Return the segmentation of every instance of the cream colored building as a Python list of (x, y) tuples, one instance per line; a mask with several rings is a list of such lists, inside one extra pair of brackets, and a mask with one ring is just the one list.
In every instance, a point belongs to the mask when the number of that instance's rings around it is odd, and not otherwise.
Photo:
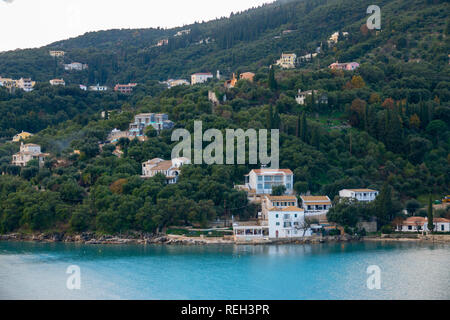
[(65, 81), (62, 79), (53, 79), (48, 82), (53, 86), (65, 86)]
[(32, 134), (31, 133), (22, 131), (21, 133), (17, 134), (14, 136), (12, 141), (15, 142), (21, 142), (19, 141), (24, 140), (28, 139), (34, 135)]
[(12, 164), (18, 166), (22, 167), (26, 166), (29, 161), (34, 160), (38, 160), (40, 168), (44, 165), (45, 159), (50, 155), (41, 152), (41, 148), (39, 145), (33, 144), (22, 144), (20, 147), (20, 152), (17, 153), (13, 155)]
[(184, 158), (177, 158), (170, 160), (166, 161), (160, 158), (156, 158), (145, 162), (142, 165), (142, 178), (148, 178), (156, 176), (158, 174), (163, 174), (166, 178), (168, 184), (173, 184), (177, 183), (179, 176), (181, 172), (181, 168), (183, 165), (187, 165), (191, 163), (190, 159)]
[(277, 65), (284, 69), (291, 69), (296, 67), (297, 57), (296, 53), (286, 54), (283, 53), (281, 57), (282, 58), (278, 60), (276, 64)]

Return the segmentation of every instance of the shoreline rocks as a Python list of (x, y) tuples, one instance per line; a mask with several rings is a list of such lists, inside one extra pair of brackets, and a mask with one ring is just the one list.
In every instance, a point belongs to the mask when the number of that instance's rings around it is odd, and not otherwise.
[(145, 245), (149, 244), (168, 245), (186, 245), (190, 246), (207, 245), (258, 245), (309, 244), (336, 243), (360, 241), (366, 241), (370, 242), (377, 241), (391, 241), (404, 242), (408, 241), (423, 242), (431, 242), (450, 243), (450, 235), (429, 235), (425, 236), (419, 235), (403, 236), (399, 235), (391, 236), (361, 237), (345, 235), (322, 237), (313, 237), (302, 239), (257, 240), (246, 242), (235, 242), (234, 240), (219, 238), (191, 238), (182, 236), (170, 235), (161, 235), (134, 233), (122, 236), (102, 235), (87, 232), (79, 234), (53, 233), (42, 233), (30, 234), (14, 233), (3, 235), (0, 234), (0, 241), (55, 243), (74, 243), (90, 245), (117, 245), (130, 244)]

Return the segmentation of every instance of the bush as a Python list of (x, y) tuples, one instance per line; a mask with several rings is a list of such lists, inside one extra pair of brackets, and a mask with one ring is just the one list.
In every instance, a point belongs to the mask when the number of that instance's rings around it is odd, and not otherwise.
[(381, 230), (382, 234), (390, 234), (394, 231), (393, 230), (392, 226), (388, 225), (386, 225), (382, 227)]

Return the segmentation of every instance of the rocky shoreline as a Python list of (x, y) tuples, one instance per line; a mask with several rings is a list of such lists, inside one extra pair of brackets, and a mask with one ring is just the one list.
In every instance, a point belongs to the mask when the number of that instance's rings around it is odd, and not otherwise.
[(318, 237), (312, 237), (303, 239), (277, 240), (257, 240), (249, 242), (236, 242), (232, 239), (200, 237), (189, 237), (174, 235), (135, 234), (123, 236), (102, 235), (100, 236), (93, 233), (72, 234), (56, 233), (39, 233), (33, 234), (11, 233), (13, 234), (0, 235), (0, 241), (51, 243), (74, 243), (90, 245), (107, 245), (130, 244), (143, 244), (178, 245), (209, 245), (226, 244), (249, 245), (284, 244), (313, 244), (335, 242), (341, 242), (360, 241), (361, 237), (354, 237), (346, 235), (342, 236)]
[(54, 243), (74, 243), (90, 245), (109, 245), (132, 244), (148, 245), (152, 244), (167, 245), (228, 245), (232, 244), (241, 245), (257, 245), (280, 244), (309, 244), (332, 243), (362, 241), (366, 241), (370, 242), (377, 241), (394, 241), (405, 242), (409, 241), (422, 242), (427, 242), (450, 243), (450, 235), (421, 235), (417, 234), (407, 235), (392, 235), (370, 236), (364, 237), (344, 235), (340, 236), (316, 237), (311, 237), (303, 239), (275, 240), (257, 240), (249, 242), (236, 242), (232, 239), (200, 237), (196, 238), (174, 235), (134, 234), (123, 236), (102, 235), (100, 236), (93, 233), (72, 234), (56, 233), (39, 233), (33, 234), (11, 233), (13, 234), (0, 235), (0, 241), (23, 242)]

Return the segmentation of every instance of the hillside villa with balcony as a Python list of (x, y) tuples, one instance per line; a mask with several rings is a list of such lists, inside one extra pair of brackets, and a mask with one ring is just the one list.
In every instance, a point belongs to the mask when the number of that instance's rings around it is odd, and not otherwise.
[(142, 165), (142, 178), (148, 178), (156, 176), (158, 174), (163, 174), (166, 178), (168, 184), (173, 184), (177, 183), (181, 170), (182, 165), (187, 165), (191, 163), (190, 159), (184, 158), (177, 158), (170, 160), (166, 161), (160, 158), (156, 158), (145, 162)]
[(82, 71), (86, 69), (88, 69), (88, 65), (86, 64), (81, 63), (77, 62), (73, 62), (69, 64), (65, 64), (64, 67), (66, 71)]
[(115, 93), (116, 92), (119, 92), (123, 94), (130, 94), (132, 93), (134, 88), (137, 86), (137, 83), (131, 83), (127, 84), (116, 84), (114, 88)]
[(65, 53), (64, 51), (56, 50), (51, 50), (53, 51), (49, 51), (49, 55), (53, 57), (62, 57), (66, 54)]
[(358, 69), (360, 65), (356, 62), (343, 63), (335, 62), (329, 66), (330, 69), (335, 70), (341, 70), (352, 71)]
[(379, 191), (370, 189), (344, 189), (339, 192), (339, 197), (341, 198), (345, 198), (353, 200), (351, 201), (367, 202), (371, 202), (375, 200), (379, 193)]
[(20, 151), (12, 156), (12, 164), (17, 166), (24, 167), (32, 160), (38, 160), (39, 164), (39, 167), (43, 167), (45, 160), (49, 155), (41, 152), (41, 146), (34, 144), (24, 144), (22, 143), (20, 147)]
[(207, 82), (208, 80), (213, 78), (213, 75), (210, 73), (196, 73), (191, 75), (191, 85), (199, 84)]
[(281, 57), (276, 63), (276, 65), (277, 65), (284, 69), (291, 69), (296, 67), (297, 57), (296, 53), (286, 54), (283, 53)]
[(304, 210), (307, 217), (322, 219), (326, 219), (326, 216), (332, 205), (330, 198), (327, 196), (301, 196), (302, 205), (301, 206)]
[(53, 79), (49, 81), (50, 85), (55, 86), (65, 86), (66, 84), (64, 80), (62, 79)]
[(243, 189), (249, 192), (257, 195), (272, 194), (272, 187), (283, 185), (286, 189), (286, 194), (293, 194), (293, 189), (294, 177), (293, 172), (289, 169), (271, 169), (264, 168), (252, 170), (249, 174), (245, 176), (245, 185)]
[(168, 119), (168, 114), (142, 113), (135, 116), (134, 122), (130, 124), (129, 131), (129, 135), (135, 137), (139, 136), (143, 136), (145, 132), (145, 128), (152, 125), (154, 129), (159, 132), (163, 130), (168, 130), (174, 128), (174, 123)]
[(89, 91), (100, 92), (107, 91), (108, 89), (108, 87), (106, 86), (101, 86), (98, 84), (94, 86), (89, 86)]

